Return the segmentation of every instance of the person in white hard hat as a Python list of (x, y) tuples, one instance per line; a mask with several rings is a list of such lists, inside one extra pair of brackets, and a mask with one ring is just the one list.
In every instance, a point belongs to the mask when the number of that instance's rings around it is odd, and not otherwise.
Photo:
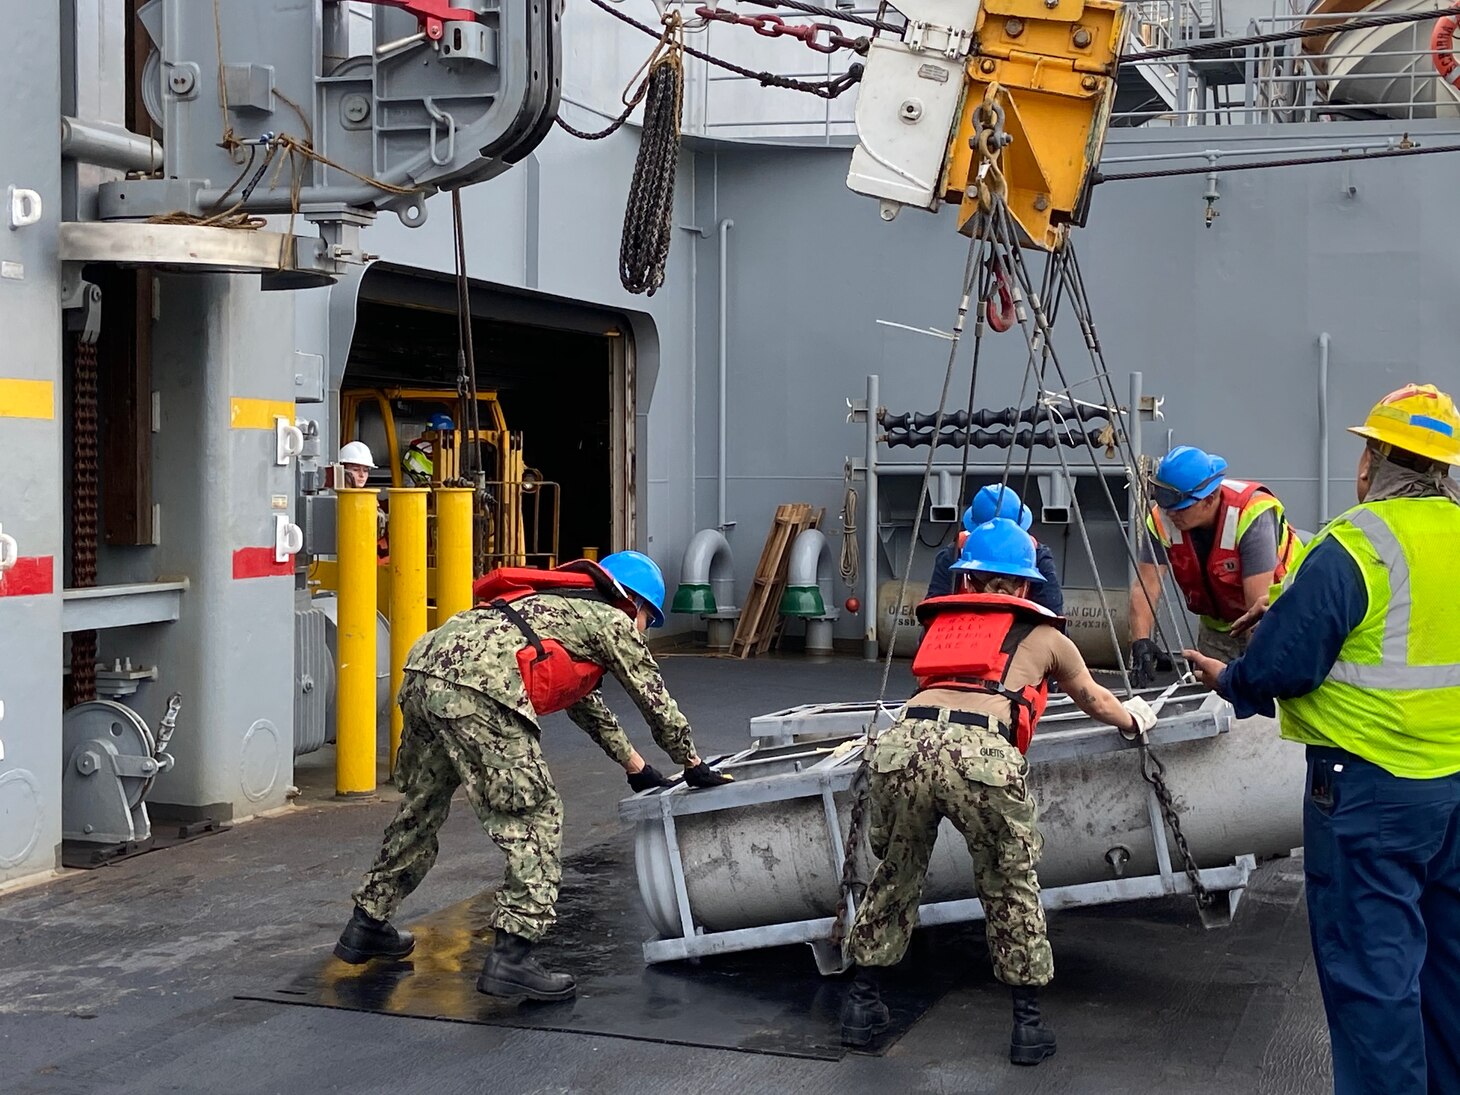
[[(344, 472), (344, 482), (342, 486), (359, 489), (367, 486), (369, 471), (377, 467), (370, 449), (363, 441), (350, 441), (339, 450), (338, 461)], [(388, 561), (387, 516), (383, 507), (377, 502), (377, 553), (379, 560)]]
[(367, 482), (369, 471), (377, 467), (370, 449), (363, 441), (351, 441), (343, 446), (339, 452), (338, 463), (343, 466), (346, 482), (342, 485), (353, 488), (364, 488)]

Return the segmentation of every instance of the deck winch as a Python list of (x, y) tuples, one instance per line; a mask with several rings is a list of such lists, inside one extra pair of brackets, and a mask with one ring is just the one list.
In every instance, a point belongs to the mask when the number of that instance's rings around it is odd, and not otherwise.
[(62, 826), (68, 864), (94, 865), (147, 849), (153, 837), (145, 799), (159, 774), (172, 768), (175, 758), (167, 751), (181, 705), (181, 694), (172, 694), (156, 735), (141, 716), (125, 705), (108, 699), (76, 704), (63, 717)]

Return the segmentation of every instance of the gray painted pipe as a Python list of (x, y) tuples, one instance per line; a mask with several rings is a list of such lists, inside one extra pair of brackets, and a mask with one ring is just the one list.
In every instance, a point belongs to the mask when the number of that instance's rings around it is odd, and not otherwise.
[(717, 473), (718, 527), (722, 532), (734, 524), (727, 521), (727, 426), (726, 396), (727, 388), (728, 230), (735, 222), (727, 218), (718, 223), (719, 245), (718, 328), (718, 353), (717, 372), (718, 394)]
[(819, 587), (827, 613), (833, 613), (835, 606), (832, 576), (836, 569), (836, 565), (829, 542), (823, 533), (815, 529), (805, 529), (798, 535), (792, 545), (787, 573), (787, 587)]
[(880, 376), (873, 374), (867, 377), (866, 400), (865, 472), (864, 495), (864, 550), (861, 562), (864, 586), (862, 608), (864, 627), (863, 656), (866, 661), (878, 661), (877, 629), (878, 625), (877, 605), (879, 562), (878, 554), (879, 532), (878, 449), (878, 432), (877, 415), (880, 398)]
[(1320, 353), (1318, 386), (1319, 442), (1318, 521), (1314, 531), (1321, 529), (1328, 520), (1329, 504), (1329, 446), (1330, 442), (1328, 386), (1331, 337), (1326, 330), (1319, 335), (1319, 347)]
[[(837, 905), (840, 858), (829, 850), (826, 807), (821, 796), (798, 797), (674, 818), (685, 887), (695, 924), (711, 932), (832, 916)], [(1242, 854), (1285, 855), (1302, 842), (1303, 749), (1279, 738), (1275, 721), (1260, 717), (1232, 723), (1229, 731), (1211, 738), (1164, 745), (1159, 749), (1193, 855), (1202, 868), (1223, 866)], [(1111, 854), (1121, 855), (1125, 876), (1154, 875), (1161, 868), (1153, 839), (1148, 796), (1134, 752), (1124, 750), (1079, 758), (1032, 762), (1029, 779), (1045, 841), (1037, 876), (1046, 888), (1096, 882), (1116, 877)], [(663, 822), (657, 818), (636, 825), (636, 865), (640, 892), (653, 927), (666, 939), (683, 936)], [(944, 821), (930, 860), (923, 895), (925, 903), (976, 897), (973, 868), (965, 841)], [(848, 830), (851, 796), (837, 791), (834, 802), (844, 840)], [(874, 864), (864, 847), (859, 850), (859, 875), (867, 879)], [(1172, 841), (1173, 869), (1182, 870)], [(736, 773), (741, 781), (757, 778), (749, 773)]]
[(710, 585), (718, 611), (724, 611), (735, 607), (734, 573), (732, 550), (726, 537), (716, 529), (705, 529), (695, 533), (683, 556), (680, 583), (687, 585)]
[(116, 125), (62, 116), (60, 120), (62, 157), (99, 166), (128, 170), (151, 172), (163, 167), (163, 149), (159, 142)]

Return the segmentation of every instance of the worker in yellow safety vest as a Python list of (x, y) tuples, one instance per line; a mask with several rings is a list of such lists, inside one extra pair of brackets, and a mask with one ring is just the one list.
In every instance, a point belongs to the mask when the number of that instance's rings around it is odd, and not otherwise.
[(1154, 684), (1155, 670), (1172, 668), (1167, 652), (1151, 638), (1162, 587), (1162, 571), (1168, 566), (1189, 610), (1201, 619), (1197, 645), (1206, 654), (1227, 659), (1240, 654), (1247, 640), (1231, 633), (1231, 626), (1291, 568), (1298, 542), (1278, 498), (1260, 482), (1225, 478), (1226, 460), (1190, 446), (1177, 446), (1160, 461), (1150, 486), (1154, 505), (1145, 522), (1149, 536), (1142, 540), (1135, 581), (1130, 590), (1132, 684), (1139, 686)]
[(1330, 1027), (1335, 1093), (1399, 1093), (1419, 1095), (1460, 1092), (1460, 616), (1456, 615), (1455, 556), (1460, 540), (1460, 487), (1448, 472), (1460, 459), (1460, 416), (1451, 397), (1432, 386), (1411, 384), (1386, 396), (1354, 432), (1368, 441), (1356, 471), (1359, 504), (1330, 523), (1311, 543), (1270, 604), (1258, 604), (1248, 619), (1259, 619), (1245, 654), (1228, 664), (1186, 651), (1201, 679), (1231, 702), (1239, 718), (1278, 709), (1283, 737), (1308, 746), (1304, 839), (1307, 902), (1318, 977)]

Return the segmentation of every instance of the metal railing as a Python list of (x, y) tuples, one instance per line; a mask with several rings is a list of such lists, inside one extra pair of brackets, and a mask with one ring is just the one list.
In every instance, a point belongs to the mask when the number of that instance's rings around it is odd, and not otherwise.
[[(1127, 107), (1112, 114), (1112, 126), (1248, 125), (1352, 119), (1460, 117), (1460, 92), (1438, 78), (1428, 45), (1431, 23), (1422, 22), (1392, 27), (1376, 40), (1377, 49), (1355, 49), (1353, 36), (1341, 34), (1318, 49), (1305, 49), (1302, 41), (1290, 41), (1189, 58), (1142, 61), (1138, 54), (1228, 38), (1220, 0), (1134, 0), (1121, 97)], [(845, 144), (856, 138), (853, 116), (856, 90), (832, 101), (761, 88), (756, 82), (690, 58), (684, 127), (690, 135), (755, 141)], [(788, 49), (771, 48), (747, 28), (715, 23), (696, 36), (700, 47), (745, 64), (805, 79), (828, 79), (846, 70), (850, 54), (836, 53), (808, 64), (799, 60), (787, 69)], [(1272, 15), (1250, 21), (1243, 34), (1261, 34), (1357, 18), (1365, 12), (1308, 14), (1292, 0), (1274, 0)], [(789, 10), (777, 11), (787, 23), (816, 17)], [(680, 0), (687, 19), (702, 0)], [(847, 12), (876, 16), (876, 6), (857, 6)], [(1143, 98), (1141, 80), (1150, 90)]]
[[(1236, 49), (1228, 55), (1154, 62), (1130, 61), (1127, 66), (1142, 71), (1157, 94), (1163, 85), (1172, 93), (1162, 105), (1115, 113), (1113, 125), (1264, 124), (1374, 118), (1413, 119), (1460, 116), (1460, 94), (1439, 79), (1428, 47), (1430, 23), (1420, 22), (1391, 27), (1377, 49), (1355, 49), (1352, 37), (1340, 32), (1333, 41), (1307, 39), (1322, 46), (1308, 49), (1299, 40)], [(1361, 12), (1276, 14), (1249, 22), (1245, 34), (1260, 35), (1306, 26), (1341, 23), (1365, 14)], [(1145, 42), (1148, 49), (1170, 48), (1164, 36)]]

